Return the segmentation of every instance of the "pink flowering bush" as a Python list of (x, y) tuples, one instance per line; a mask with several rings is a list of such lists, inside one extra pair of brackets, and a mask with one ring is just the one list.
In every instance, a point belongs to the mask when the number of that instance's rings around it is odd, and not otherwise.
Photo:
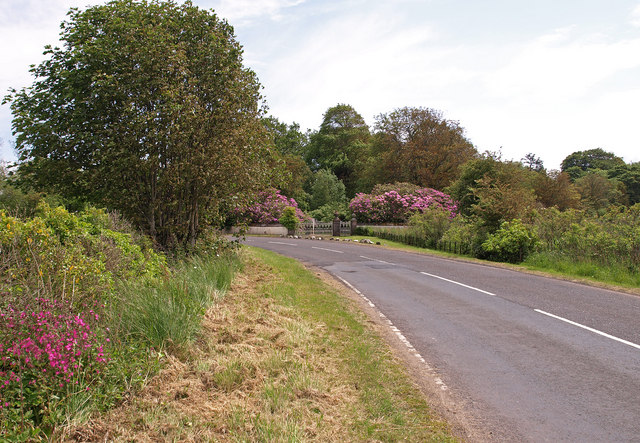
[[(25, 219), (9, 216), (0, 210), (0, 423), (0, 440), (30, 432), (34, 440), (40, 431), (46, 433), (55, 428), (59, 410), (64, 410), (64, 402), (80, 391), (99, 398), (107, 377), (116, 378), (119, 374), (130, 375), (129, 364), (136, 361), (136, 356), (126, 355), (112, 345), (116, 338), (110, 335), (106, 307), (113, 303), (118, 282), (128, 279), (146, 282), (153, 281), (165, 272), (165, 258), (151, 250), (144, 242), (136, 242), (131, 234), (113, 230), (114, 219), (103, 211), (92, 209), (74, 215), (61, 207), (55, 209), (43, 204), (38, 206), (35, 216)], [(112, 395), (121, 388), (112, 385), (104, 388)], [(114, 351), (124, 356), (114, 358)]]
[[(110, 342), (100, 324), (100, 314), (93, 309), (77, 313), (73, 311), (68, 303), (39, 298), (27, 304), (22, 300), (16, 300), (17, 305), (9, 304), (0, 308), (0, 417), (27, 416), (39, 426), (52, 398), (63, 398), (70, 384), (78, 384), (80, 379), (88, 387), (108, 362), (104, 347)], [(99, 311), (104, 306), (95, 306)]]
[(457, 213), (457, 205), (448, 194), (429, 188), (423, 188), (409, 194), (402, 195), (395, 191), (388, 191), (378, 195), (359, 193), (351, 200), (349, 207), (358, 221), (366, 223), (405, 223), (412, 215), (425, 212), (428, 208), (439, 207), (449, 213), (452, 219)]
[(259, 193), (253, 204), (244, 207), (238, 208), (234, 211), (234, 216), (238, 222), (253, 224), (267, 224), (278, 223), (286, 207), (290, 207), (294, 208), (296, 216), (299, 220), (303, 220), (307, 218), (304, 213), (300, 210), (296, 201), (281, 194), (279, 190), (275, 189), (271, 189)]

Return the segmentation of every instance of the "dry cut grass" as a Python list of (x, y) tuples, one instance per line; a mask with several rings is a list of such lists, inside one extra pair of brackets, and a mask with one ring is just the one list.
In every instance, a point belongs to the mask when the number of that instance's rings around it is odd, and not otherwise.
[(227, 296), (207, 311), (199, 339), (186, 356), (166, 356), (165, 369), (141, 392), (119, 408), (70, 431), (66, 439), (74, 441), (278, 441), (451, 441), (446, 426), (430, 419), (430, 411), (423, 398), (390, 355), (388, 348), (365, 324), (365, 319), (349, 303), (295, 262), (265, 251), (251, 250), (244, 253), (245, 270), (237, 276)]

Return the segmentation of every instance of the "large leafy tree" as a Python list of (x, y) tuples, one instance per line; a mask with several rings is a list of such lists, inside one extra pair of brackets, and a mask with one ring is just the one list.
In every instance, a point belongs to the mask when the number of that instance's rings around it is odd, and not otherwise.
[(625, 185), (629, 205), (633, 205), (640, 202), (640, 162), (635, 162), (624, 166), (620, 165), (608, 171), (608, 177), (614, 179)]
[(328, 109), (324, 115), (322, 123), (319, 130), (311, 135), (309, 144), (305, 155), (305, 159), (313, 171), (327, 169), (337, 176), (344, 184), (348, 196), (353, 196), (356, 191), (359, 171), (367, 156), (370, 137), (369, 129), (361, 115), (350, 105), (339, 104)]
[(70, 11), (61, 31), (62, 48), (47, 47), (45, 61), (32, 69), (35, 79), (32, 86), (9, 96), (14, 117), (13, 124), (21, 166), (21, 176), (34, 187), (56, 191), (68, 197), (78, 197), (119, 210), (145, 230), (161, 245), (167, 247), (194, 244), (204, 225), (220, 220), (220, 209), (254, 190), (268, 180), (266, 131), (260, 120), (263, 110), (259, 83), (254, 73), (243, 66), (241, 45), (237, 41), (232, 27), (212, 12), (199, 9), (189, 2), (179, 5), (169, 0), (115, 0), (105, 5)]
[(443, 114), (435, 109), (404, 107), (387, 114), (382, 114), (377, 117), (374, 150), (377, 160), (374, 174), (378, 183), (387, 183), (396, 181), (413, 183), (421, 186), (442, 189), (451, 184), (459, 175), (459, 167), (476, 156), (478, 152), (465, 136), (463, 128), (455, 121), (444, 119)]
[(518, 162), (508, 161), (502, 162), (500, 156), (492, 153), (486, 153), (479, 158), (467, 162), (461, 169), (461, 176), (447, 189), (452, 198), (458, 202), (460, 211), (463, 215), (475, 217), (488, 232), (493, 232), (498, 229), (502, 222), (525, 217), (529, 211), (535, 207), (536, 199), (533, 184), (535, 180), (540, 174), (530, 170)]
[(288, 155), (303, 156), (307, 145), (309, 141), (309, 135), (301, 131), (300, 125), (295, 122), (289, 124), (279, 121), (276, 117), (270, 116), (262, 119), (264, 125), (272, 138), (274, 146), (281, 155)]
[(328, 204), (338, 205), (346, 203), (345, 198), (345, 185), (330, 171), (323, 169), (314, 173), (311, 189), (312, 192), (310, 209), (317, 209)]
[(617, 180), (607, 178), (606, 173), (600, 169), (595, 171), (590, 171), (575, 181), (576, 187), (580, 195), (582, 205), (589, 210), (600, 212), (612, 205), (623, 205), (627, 203), (626, 189), (623, 183)]
[(557, 170), (552, 170), (548, 172), (542, 171), (533, 179), (533, 186), (537, 201), (545, 207), (555, 207), (562, 211), (567, 209), (579, 207), (580, 201), (580, 195), (566, 172), (561, 172)]
[(618, 166), (624, 166), (624, 160), (613, 153), (605, 151), (600, 148), (574, 152), (566, 157), (561, 164), (561, 170), (568, 173), (573, 180), (576, 180), (588, 173), (597, 170), (607, 171), (613, 169)]
[(312, 176), (312, 172), (302, 157), (308, 143), (308, 134), (302, 132), (299, 125), (295, 122), (289, 125), (271, 116), (262, 119), (264, 125), (267, 130), (276, 153), (277, 159), (280, 166), (278, 170), (282, 172), (275, 177), (273, 185), (278, 187), (286, 196), (294, 198), (303, 210), (307, 210), (310, 197), (304, 188)]

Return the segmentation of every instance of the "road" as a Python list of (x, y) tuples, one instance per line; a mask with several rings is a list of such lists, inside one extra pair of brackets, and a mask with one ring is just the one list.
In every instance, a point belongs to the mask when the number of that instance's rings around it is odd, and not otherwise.
[(246, 244), (271, 250), (325, 270), (365, 296), (386, 318), (416, 355), (438, 371), (442, 384), (464, 408), (500, 440), (522, 441), (615, 442), (640, 441), (640, 297), (491, 266), (344, 242), (256, 237), (249, 237)]

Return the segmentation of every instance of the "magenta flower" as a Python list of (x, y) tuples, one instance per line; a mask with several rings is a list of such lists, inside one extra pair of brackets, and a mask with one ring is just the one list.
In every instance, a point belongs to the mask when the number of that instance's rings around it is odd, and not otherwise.
[(296, 216), (301, 220), (307, 219), (306, 215), (299, 209), (295, 199), (281, 195), (279, 190), (271, 189), (271, 190), (260, 192), (257, 197), (254, 203), (246, 207), (242, 207), (234, 209), (234, 215), (239, 221), (256, 224), (264, 224), (277, 223), (286, 207), (293, 207), (296, 211)]
[(431, 188), (422, 188), (411, 194), (401, 195), (395, 191), (389, 191), (381, 195), (374, 195), (359, 193), (350, 203), (349, 207), (358, 221), (370, 223), (405, 223), (411, 215), (423, 212), (433, 206), (441, 207), (450, 213), (452, 218), (457, 214), (457, 204), (446, 194)]

